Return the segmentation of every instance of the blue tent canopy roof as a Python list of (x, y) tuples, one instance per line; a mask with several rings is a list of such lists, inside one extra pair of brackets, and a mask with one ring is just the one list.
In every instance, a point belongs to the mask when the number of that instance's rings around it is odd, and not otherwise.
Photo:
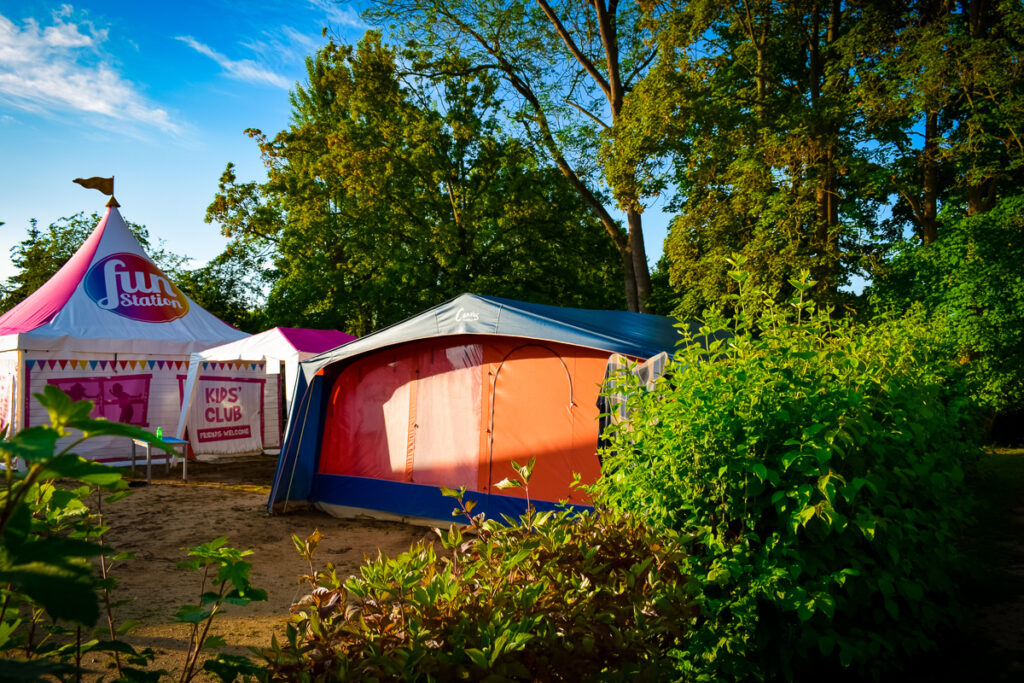
[(477, 334), (501, 335), (564, 343), (645, 359), (664, 351), (671, 352), (680, 340), (679, 322), (675, 318), (629, 312), (566, 308), (471, 294), (465, 294), (415, 316), (334, 350), (316, 356), (301, 364), (307, 379), (327, 365), (372, 351), (404, 342), (442, 336)]

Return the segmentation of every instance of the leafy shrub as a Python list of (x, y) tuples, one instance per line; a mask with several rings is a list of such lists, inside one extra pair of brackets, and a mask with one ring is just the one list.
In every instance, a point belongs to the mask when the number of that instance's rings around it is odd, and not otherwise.
[[(196, 668), (204, 649), (223, 648), (227, 644), (222, 636), (211, 636), (210, 631), (214, 618), (225, 604), (245, 606), (255, 601), (267, 601), (267, 591), (252, 587), (249, 576), (252, 565), (243, 558), (252, 555), (252, 550), (241, 551), (226, 545), (226, 537), (221, 537), (188, 550), (188, 556), (194, 559), (179, 562), (177, 566), (188, 571), (202, 571), (199, 604), (182, 606), (176, 614), (176, 620), (189, 626), (189, 646), (180, 681), (191, 681), (197, 673)], [(204, 663), (203, 670), (215, 673), (223, 680), (232, 681), (238, 675), (251, 675), (257, 672), (249, 658), (221, 655)]]
[[(965, 461), (977, 453), (973, 409), (950, 378), (949, 357), (922, 319), (882, 320), (870, 328), (837, 321), (802, 298), (811, 281), (792, 281), (798, 295), (785, 310), (766, 301), (755, 320), (741, 299), (732, 323), (712, 314), (699, 334), (712, 343), (683, 345), (651, 393), (635, 385), (626, 392), (630, 420), (607, 431), (610, 443), (596, 489), (601, 503), (694, 537), (681, 570), (693, 577), (701, 617), (679, 663), (684, 676), (701, 679), (765, 679), (806, 677), (825, 668), (851, 667), (857, 675), (876, 674), (901, 657), (930, 647), (931, 637), (955, 611), (955, 542), (969, 510), (964, 488)], [(736, 272), (744, 299), (749, 298), (743, 271)]]
[[(139, 651), (121, 639), (136, 623), (115, 624), (113, 611), (120, 603), (111, 597), (118, 581), (110, 572), (115, 563), (132, 558), (132, 553), (117, 553), (102, 541), (108, 527), (103, 520), (103, 506), (130, 493), (120, 471), (79, 457), (73, 451), (81, 442), (98, 435), (119, 436), (145, 440), (173, 455), (175, 451), (156, 436), (135, 426), (89, 417), (94, 405), (91, 401), (74, 402), (57, 388), (48, 386), (36, 397), (48, 413), (52, 424), (27, 428), (0, 442), (0, 460), (4, 467), (0, 503), (0, 680), (81, 680), (84, 674), (101, 674), (82, 665), (86, 655), (107, 654), (106, 667), (115, 671), (117, 681), (155, 681), (169, 673), (163, 670), (147, 670), (155, 655), (150, 647)], [(190, 550), (193, 560), (182, 564), (185, 569), (205, 571), (199, 605), (182, 607), (177, 618), (190, 626), (190, 649), (179, 681), (190, 681), (195, 676), (200, 650), (224, 645), (223, 640), (208, 636), (210, 625), (222, 603), (242, 604), (266, 598), (266, 592), (251, 587), (248, 578), (250, 564), (241, 558), (251, 553), (226, 547), (222, 538)], [(256, 670), (247, 658), (223, 656), (205, 663), (204, 669), (232, 681), (236, 674), (254, 674)], [(78, 437), (58, 452), (58, 442), (74, 433)], [(88, 506), (93, 494), (96, 500), (95, 509)], [(75, 481), (83, 485), (68, 489)], [(107, 623), (97, 625), (103, 615)], [(19, 472), (16, 459), (24, 466)]]
[(949, 221), (939, 240), (929, 245), (905, 244), (877, 277), (871, 291), (876, 307), (905, 310), (919, 304), (942, 326), (944, 337), (960, 354), (965, 372), (971, 380), (978, 397), (987, 407), (1000, 412), (1024, 409), (1024, 199), (1024, 195), (1002, 199), (992, 211)]
[(318, 533), (295, 545), (310, 563), (311, 595), (295, 608), (284, 646), (275, 641), (265, 652), (270, 680), (379, 680), (384, 679), (433, 680), (631, 680), (643, 675), (660, 681), (673, 670), (666, 653), (680, 645), (694, 615), (685, 588), (687, 577), (678, 571), (683, 552), (676, 534), (654, 532), (636, 515), (559, 512), (531, 514), (508, 527), (476, 517), (468, 527), (436, 530), (442, 549), (423, 541), (396, 558), (379, 557), (363, 565), (360, 575), (341, 583), (331, 565), (322, 573), (313, 572), (312, 555), (321, 537)]
[[(142, 675), (140, 668), (153, 659), (151, 650), (138, 651), (118, 639), (131, 625), (114, 626), (111, 593), (117, 581), (108, 573), (112, 563), (128, 557), (116, 554), (101, 542), (106, 529), (102, 516), (91, 511), (86, 501), (95, 491), (110, 491), (109, 502), (124, 494), (127, 484), (116, 469), (82, 459), (72, 451), (83, 440), (102, 434), (145, 439), (165, 449), (156, 437), (132, 426), (89, 417), (93, 404), (87, 401), (76, 402), (54, 387), (47, 386), (37, 398), (47, 410), (52, 424), (27, 428), (0, 442), (0, 456), (4, 465), (4, 486), (0, 492), (0, 595), (2, 599), (0, 618), (0, 669), (7, 680), (37, 680), (45, 676), (81, 677), (83, 657), (88, 653), (107, 653), (121, 678)], [(76, 429), (80, 437), (58, 452), (58, 440), (73, 433)], [(80, 482), (82, 486), (71, 489), (54, 486), (55, 478)], [(93, 631), (104, 608), (107, 623)], [(16, 472), (16, 459), (25, 466)]]

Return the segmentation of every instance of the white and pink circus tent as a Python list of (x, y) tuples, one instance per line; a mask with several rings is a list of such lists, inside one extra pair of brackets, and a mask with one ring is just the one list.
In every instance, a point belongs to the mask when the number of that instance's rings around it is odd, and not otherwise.
[[(33, 396), (47, 385), (55, 385), (76, 399), (88, 399), (96, 403), (93, 415), (154, 429), (161, 427), (169, 436), (176, 427), (191, 353), (249, 336), (231, 327), (189, 299), (149, 258), (127, 227), (115, 204), (71, 259), (46, 284), (0, 318), (0, 431), (10, 424), (15, 430), (44, 423), (49, 419)], [(132, 447), (127, 439), (110, 437), (92, 440), (76, 450), (81, 456), (108, 462), (123, 462)], [(236, 376), (263, 377), (263, 370), (236, 368)]]
[(356, 338), (340, 331), (278, 327), (236, 341), (192, 354), (176, 431), (178, 438), (188, 438), (193, 451), (199, 454), (231, 454), (275, 450), (280, 447), (281, 427), (285, 423), (287, 400), (269, 407), (258, 389), (259, 377), (233, 377), (238, 368), (265, 371), (265, 383), (276, 383), (277, 395), (291, 397), (294, 388), (299, 362), (352, 341)]

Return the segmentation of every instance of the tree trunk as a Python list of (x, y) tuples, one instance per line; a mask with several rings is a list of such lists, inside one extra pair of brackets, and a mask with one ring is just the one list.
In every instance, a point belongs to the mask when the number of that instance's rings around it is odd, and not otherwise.
[(637, 284), (632, 251), (628, 244), (623, 248), (618, 249), (622, 258), (624, 287), (627, 306), (627, 310), (631, 312), (640, 312), (640, 308), (637, 288)]
[(939, 184), (938, 167), (938, 112), (930, 111), (926, 113), (925, 130), (925, 143), (922, 151), (923, 179), (921, 209), (920, 219), (923, 243), (930, 244), (936, 241), (938, 237), (937, 220), (937, 211)]
[(633, 266), (637, 305), (636, 309), (629, 308), (638, 312), (645, 313), (649, 312), (647, 304), (650, 294), (650, 274), (647, 262), (646, 250), (643, 238), (642, 220), (641, 215), (634, 207), (626, 208), (626, 213), (629, 230), (629, 249), (631, 253), (631, 262)]

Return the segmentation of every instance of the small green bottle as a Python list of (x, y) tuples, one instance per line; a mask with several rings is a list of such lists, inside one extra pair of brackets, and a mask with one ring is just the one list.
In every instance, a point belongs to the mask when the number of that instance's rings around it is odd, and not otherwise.
[(156, 432), (156, 437), (161, 440), (162, 440), (162, 427), (157, 427)]

